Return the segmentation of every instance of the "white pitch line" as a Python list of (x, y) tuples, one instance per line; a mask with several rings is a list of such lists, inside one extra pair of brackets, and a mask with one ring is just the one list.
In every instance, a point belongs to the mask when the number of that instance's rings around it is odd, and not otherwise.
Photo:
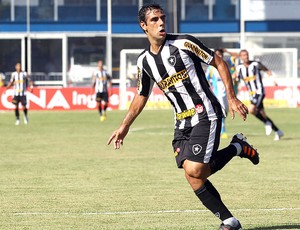
[[(105, 212), (83, 212), (79, 213), (71, 212), (27, 212), (5, 213), (1, 213), (0, 215), (6, 214), (15, 215), (135, 215), (150, 214), (154, 214), (175, 213), (199, 213), (210, 212), (207, 210), (158, 210), (156, 211), (125, 211)], [(231, 211), (238, 212), (242, 212), (261, 211), (267, 212), (280, 211), (299, 211), (300, 209), (300, 208), (272, 208), (268, 209), (236, 209)]]

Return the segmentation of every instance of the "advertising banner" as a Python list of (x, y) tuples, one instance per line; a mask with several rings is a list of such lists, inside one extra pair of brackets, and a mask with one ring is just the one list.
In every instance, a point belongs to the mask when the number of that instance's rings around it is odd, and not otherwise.
[[(27, 107), (31, 110), (91, 110), (96, 109), (97, 105), (95, 98), (95, 95), (90, 88), (34, 88), (32, 92), (27, 92)], [(300, 107), (300, 86), (280, 86), (274, 87), (270, 86), (266, 88), (266, 96), (264, 102), (266, 107)], [(170, 104), (166, 98), (158, 88), (154, 88), (146, 106), (149, 109), (159, 109), (157, 108), (166, 109), (171, 108)], [(11, 110), (15, 108), (12, 102), (14, 91), (10, 89), (6, 91), (3, 86), (0, 90), (0, 110)], [(115, 110), (119, 108), (120, 97), (118, 88), (113, 88), (109, 94), (109, 110)], [(126, 95), (121, 95), (126, 98), (127, 103), (126, 104), (128, 109), (137, 89), (133, 88), (127, 88)], [(247, 104), (249, 99), (247, 91), (243, 87), (239, 92), (238, 97)]]

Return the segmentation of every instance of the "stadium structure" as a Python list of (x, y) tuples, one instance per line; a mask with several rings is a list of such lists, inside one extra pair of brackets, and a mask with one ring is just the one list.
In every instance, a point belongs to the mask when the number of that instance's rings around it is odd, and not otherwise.
[[(98, 59), (103, 59), (107, 69), (113, 76), (114, 89), (110, 99), (110, 105), (112, 109), (120, 107), (120, 101), (123, 101), (121, 107), (125, 107), (133, 92), (130, 87), (134, 85), (135, 66), (134, 61), (140, 50), (148, 46), (147, 39), (137, 23), (137, 13), (142, 4), (154, 2), (149, 0), (0, 0), (0, 70), (4, 77), (3, 81), (7, 83), (17, 61), (21, 61), (23, 69), (30, 74), (36, 86), (40, 87), (40, 91), (29, 96), (30, 106), (37, 109), (73, 109), (93, 109), (94, 105), (91, 101), (89, 91), (84, 89), (91, 84), (91, 74), (95, 67)], [(300, 21), (299, 9), (300, 1), (281, 0), (162, 0), (158, 1), (166, 11), (168, 31), (172, 33), (188, 33), (195, 36), (212, 49), (219, 48), (225, 48), (235, 51), (245, 48), (256, 58), (261, 60), (272, 69), (279, 83), (279, 88), (270, 87), (269, 99), (269, 105), (294, 107), (300, 105), (299, 92), (299, 75)], [(10, 109), (8, 94), (4, 96), (0, 90), (1, 100), (0, 109)], [(154, 92), (153, 99), (162, 103), (161, 95)], [(60, 103), (49, 106), (51, 98)], [(165, 106), (164, 102), (158, 107)]]

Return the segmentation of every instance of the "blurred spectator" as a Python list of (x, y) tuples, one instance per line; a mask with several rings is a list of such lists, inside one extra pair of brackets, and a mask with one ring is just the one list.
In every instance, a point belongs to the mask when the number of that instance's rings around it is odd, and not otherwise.
[(0, 87), (4, 87), (5, 85), (5, 74), (1, 72), (0, 73)]

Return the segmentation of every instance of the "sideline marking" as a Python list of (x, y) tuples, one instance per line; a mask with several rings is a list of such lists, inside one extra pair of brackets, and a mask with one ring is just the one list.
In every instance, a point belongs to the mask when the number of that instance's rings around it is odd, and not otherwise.
[[(175, 213), (200, 213), (209, 212), (209, 210), (159, 210), (157, 211), (125, 211), (105, 212), (78, 212), (80, 213), (72, 212), (26, 212), (6, 213), (1, 213), (2, 215), (4, 214), (19, 215), (133, 215), (150, 214), (154, 214)], [(240, 212), (261, 211), (269, 212), (276, 211), (296, 211), (300, 210), (300, 208), (272, 208), (268, 209), (234, 209), (231, 211)]]

